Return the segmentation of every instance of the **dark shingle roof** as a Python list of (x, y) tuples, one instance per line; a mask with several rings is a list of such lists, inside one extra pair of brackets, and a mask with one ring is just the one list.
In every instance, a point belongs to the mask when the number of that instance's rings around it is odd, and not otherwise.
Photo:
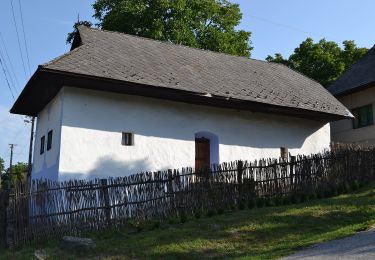
[(361, 89), (361, 87), (371, 84), (375, 83), (375, 46), (374, 46), (356, 63), (350, 68), (341, 75), (328, 89), (333, 95), (341, 95)]
[[(174, 44), (138, 37), (116, 32), (112, 32), (84, 27), (78, 27), (79, 44), (74, 44), (73, 50), (39, 67), (41, 69), (84, 75), (152, 86), (156, 90), (167, 89), (187, 91), (207, 96), (226, 98), (285, 108), (322, 113), (336, 117), (347, 117), (351, 115), (347, 109), (337, 100), (320, 84), (301, 74), (290, 69), (284, 65), (192, 48)], [(24, 102), (20, 98), (11, 111), (17, 111), (17, 107)]]

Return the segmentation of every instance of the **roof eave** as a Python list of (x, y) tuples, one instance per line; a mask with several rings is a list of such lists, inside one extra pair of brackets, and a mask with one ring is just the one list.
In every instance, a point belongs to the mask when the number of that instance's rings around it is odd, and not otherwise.
[(245, 110), (255, 112), (260, 112), (305, 118), (329, 122), (352, 117), (348, 116), (309, 110), (300, 108), (280, 106), (258, 102), (242, 100), (219, 96), (212, 96), (208, 97), (201, 93), (179, 90), (163, 87), (151, 86), (132, 82), (128, 82), (106, 78), (55, 70), (39, 67), (30, 80), (13, 106), (10, 112), (16, 114), (22, 114), (32, 116), (36, 116), (58, 92), (64, 86), (72, 86), (82, 88), (111, 92), (157, 98), (193, 104)]

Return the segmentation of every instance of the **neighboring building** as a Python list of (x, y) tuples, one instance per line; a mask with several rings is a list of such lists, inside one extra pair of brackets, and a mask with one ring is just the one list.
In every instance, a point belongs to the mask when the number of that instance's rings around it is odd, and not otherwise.
[(350, 109), (355, 118), (353, 119), (341, 120), (331, 124), (331, 129), (332, 139), (334, 142), (347, 143), (366, 143), (371, 145), (375, 145), (375, 127), (374, 123), (375, 107), (375, 46), (369, 50), (367, 54), (349, 69), (340, 76), (328, 89), (343, 104)]
[(330, 147), (330, 121), (351, 117), (347, 109), (318, 83), (290, 69), (283, 65), (223, 54), (118, 33), (80, 27), (70, 52), (46, 64), (39, 66), (10, 111), (14, 113), (38, 117), (37, 124), (32, 177), (57, 180), (101, 178), (111, 176), (122, 176), (149, 170), (154, 171), (172, 168), (195, 167), (237, 160), (253, 160), (266, 157), (277, 157), (290, 155), (318, 153)]

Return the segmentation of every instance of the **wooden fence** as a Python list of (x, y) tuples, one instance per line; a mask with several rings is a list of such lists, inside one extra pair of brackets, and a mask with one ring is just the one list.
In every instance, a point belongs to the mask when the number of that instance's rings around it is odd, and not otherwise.
[(375, 179), (375, 149), (338, 149), (333, 152), (308, 156), (299, 156), (290, 161), (269, 159), (252, 162), (242, 161), (221, 164), (210, 169), (197, 172), (190, 168), (157, 172), (147, 172), (120, 178), (99, 179), (90, 181), (74, 180), (66, 182), (34, 181), (30, 185), (20, 184), (10, 191), (6, 217), (6, 233), (5, 240), (8, 247), (19, 247), (32, 241), (45, 239), (52, 236), (59, 236), (106, 228), (110, 226), (119, 227), (131, 221), (164, 221), (169, 219), (217, 210), (228, 210), (259, 198), (267, 200), (284, 198), (297, 195), (326, 194), (333, 190), (353, 183), (354, 181), (364, 183)]

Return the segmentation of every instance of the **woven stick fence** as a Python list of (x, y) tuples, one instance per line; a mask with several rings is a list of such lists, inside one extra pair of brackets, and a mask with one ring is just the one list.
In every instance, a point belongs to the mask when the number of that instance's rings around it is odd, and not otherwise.
[(28, 189), (26, 184), (20, 183), (10, 192), (5, 225), (6, 231), (5, 241), (8, 247), (18, 247), (36, 240), (43, 240), (52, 236), (57, 237), (68, 234), (78, 234), (82, 232), (122, 226), (130, 221), (164, 221), (171, 218), (178, 218), (212, 210), (223, 210), (232, 209), (257, 198), (271, 199), (287, 197), (296, 194), (307, 195), (327, 191), (355, 181), (364, 183), (375, 179), (375, 149), (338, 149), (333, 152), (308, 156), (298, 156), (291, 161), (270, 159), (252, 162), (240, 161), (218, 165), (208, 169), (195, 172), (192, 168), (142, 173), (120, 178), (97, 179), (92, 181), (74, 180), (66, 182), (33, 181)]

